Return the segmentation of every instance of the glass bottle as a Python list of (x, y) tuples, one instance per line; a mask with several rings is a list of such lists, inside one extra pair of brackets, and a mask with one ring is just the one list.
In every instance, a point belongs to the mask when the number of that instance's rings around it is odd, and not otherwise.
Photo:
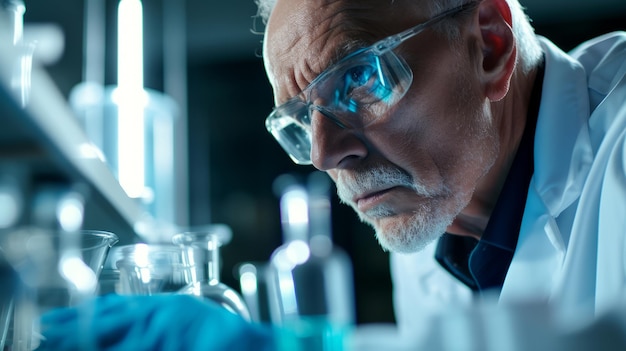
[(270, 309), (272, 321), (281, 331), (279, 340), (280, 350), (321, 351), (345, 350), (345, 338), (354, 324), (354, 300), (351, 263), (346, 253), (332, 243), (331, 234), (329, 189), (330, 185), (327, 176), (321, 173), (313, 173), (309, 178), (307, 188), (293, 181), (283, 186), (280, 204), (284, 244), (275, 250), (271, 256), (268, 274), (268, 288), (270, 292)]
[(220, 263), (219, 248), (230, 240), (232, 234), (229, 227), (225, 225), (215, 224), (206, 226), (193, 228), (186, 232), (176, 234), (172, 237), (172, 241), (185, 249), (184, 257), (191, 268), (191, 283), (177, 292), (183, 294), (188, 294), (213, 300), (225, 308), (249, 321), (251, 320), (250, 314), (244, 301), (236, 291), (220, 281)]

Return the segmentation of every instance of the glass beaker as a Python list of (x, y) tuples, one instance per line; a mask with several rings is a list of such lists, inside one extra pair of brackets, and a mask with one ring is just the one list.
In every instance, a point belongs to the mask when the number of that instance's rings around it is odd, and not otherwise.
[[(6, 342), (13, 350), (29, 350), (37, 346), (40, 340), (37, 321), (38, 316), (52, 308), (76, 305), (83, 298), (95, 295), (97, 287), (97, 279), (109, 250), (119, 240), (115, 234), (103, 231), (84, 230), (72, 233), (32, 227), (24, 227), (11, 231), (3, 237), (1, 245), (11, 266), (18, 273), (20, 285), (12, 305), (12, 323), (13, 329), (12, 336), (8, 334)], [(67, 236), (75, 236), (77, 247), (67, 247)]]
[(220, 247), (229, 241), (231, 236), (230, 228), (225, 225), (216, 224), (194, 228), (186, 232), (175, 234), (172, 238), (173, 243), (185, 249), (184, 256), (189, 266), (193, 267), (192, 274), (192, 282), (178, 293), (197, 296), (212, 300), (216, 302), (225, 308), (249, 321), (251, 320), (248, 308), (238, 292), (226, 285), (220, 282), (220, 260), (219, 251)]
[(19, 274), (21, 281), (37, 295), (38, 303), (43, 312), (50, 307), (68, 306), (77, 301), (71, 301), (71, 294), (73, 289), (89, 288), (93, 290), (83, 292), (93, 295), (96, 291), (96, 285), (86, 286), (86, 284), (93, 283), (92, 279), (97, 279), (102, 269), (105, 259), (111, 247), (118, 242), (118, 237), (111, 232), (92, 230), (82, 230), (77, 233), (78, 245), (81, 263), (66, 260), (64, 243), (64, 233), (33, 227), (14, 230), (6, 237), (2, 244), (8, 260)]
[(117, 252), (121, 257), (116, 263), (120, 278), (119, 293), (130, 295), (151, 295), (165, 293), (176, 293), (191, 282), (191, 268), (183, 261), (183, 251), (179, 246), (162, 244), (147, 244), (141, 243), (119, 247)]

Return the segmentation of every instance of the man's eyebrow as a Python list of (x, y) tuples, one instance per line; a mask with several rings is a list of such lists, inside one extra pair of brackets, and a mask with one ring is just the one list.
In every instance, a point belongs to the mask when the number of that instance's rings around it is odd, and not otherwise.
[(347, 56), (360, 49), (367, 47), (372, 44), (363, 41), (365, 40), (352, 39), (337, 47), (327, 67), (329, 67), (336, 63), (340, 61)]

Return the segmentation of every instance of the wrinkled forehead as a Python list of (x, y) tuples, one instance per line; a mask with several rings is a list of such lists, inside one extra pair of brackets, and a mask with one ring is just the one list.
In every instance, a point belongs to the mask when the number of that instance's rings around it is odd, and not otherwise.
[(404, 29), (412, 25), (411, 18), (416, 18), (407, 14), (405, 1), (357, 0), (324, 0), (320, 1), (302, 0), (278, 0), (267, 26), (264, 42), (264, 59), (267, 73), (274, 90), (276, 103), (280, 104), (299, 93), (328, 66), (358, 48), (372, 43), (376, 40)]

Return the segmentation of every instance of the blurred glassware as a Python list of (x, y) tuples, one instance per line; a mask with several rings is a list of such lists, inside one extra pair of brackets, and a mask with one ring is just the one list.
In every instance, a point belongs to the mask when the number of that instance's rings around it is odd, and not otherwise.
[(13, 312), (14, 299), (5, 299), (0, 307), (0, 350), (5, 350), (5, 347), (10, 328), (11, 319)]
[(18, 281), (15, 272), (6, 259), (2, 248), (0, 246), (0, 285), (3, 289), (0, 289), (0, 350), (5, 350), (5, 346), (9, 332), (13, 313), (14, 303), (14, 298), (17, 288)]
[(237, 291), (220, 282), (220, 263), (219, 248), (229, 242), (232, 236), (232, 232), (228, 226), (220, 224), (215, 224), (192, 228), (185, 232), (175, 234), (172, 238), (173, 243), (184, 249), (184, 257), (189, 267), (192, 267), (192, 282), (178, 292), (197, 296), (213, 300), (232, 312), (239, 315), (247, 320), (251, 320), (250, 313), (244, 301)]
[(349, 257), (340, 247), (333, 244), (330, 211), (330, 181), (327, 175), (319, 172), (309, 174), (307, 185), (303, 185), (296, 177), (289, 175), (280, 176), (275, 183), (276, 190), (280, 193), (280, 210), (283, 227), (283, 244), (272, 253), (267, 272), (270, 313), (272, 323), (280, 327), (279, 350), (290, 351), (345, 351), (347, 338), (352, 331), (355, 321), (352, 267)]
[(177, 201), (177, 192), (181, 191), (177, 186), (179, 170), (175, 166), (174, 124), (179, 113), (177, 104), (171, 97), (154, 90), (144, 89), (134, 103), (139, 104), (136, 117), (141, 120), (128, 127), (128, 116), (124, 115), (120, 103), (126, 101), (123, 92), (116, 86), (105, 86), (92, 82), (84, 82), (76, 86), (70, 93), (69, 102), (88, 137), (101, 151), (107, 164), (130, 198), (138, 199), (148, 212), (155, 218), (165, 222), (178, 223), (177, 212), (184, 206)]
[[(25, 286), (33, 290), (37, 296), (38, 305), (45, 309), (52, 307), (68, 306), (76, 302), (71, 300), (73, 289), (92, 289), (88, 293), (95, 293), (95, 283), (102, 269), (106, 257), (111, 247), (118, 242), (118, 237), (110, 232), (94, 230), (81, 230), (76, 233), (79, 240), (79, 255), (66, 257), (66, 236), (71, 234), (58, 231), (54, 231), (33, 227), (25, 227), (12, 231), (3, 238), (2, 246), (11, 265), (18, 273)], [(77, 257), (82, 263), (74, 261)]]
[(110, 232), (98, 230), (81, 230), (81, 244), (82, 258), (86, 265), (93, 270), (97, 277), (99, 277), (109, 251), (119, 240), (117, 236)]
[(115, 262), (119, 272), (119, 293), (129, 295), (150, 295), (166, 293), (175, 293), (192, 282), (191, 276), (192, 268), (183, 260), (183, 251), (179, 246), (163, 244), (150, 244), (141, 243), (132, 245), (120, 246), (116, 252), (120, 258)]
[(14, 46), (14, 51), (16, 56), (13, 63), (13, 72), (10, 84), (15, 97), (22, 107), (24, 107), (28, 104), (31, 90), (31, 77), (33, 57), (37, 43), (31, 42), (29, 43), (19, 43)]
[(11, 61), (5, 63), (10, 70), (10, 77), (8, 77), (10, 87), (16, 98), (22, 106), (26, 106), (29, 99), (31, 80), (32, 59), (35, 47), (35, 42), (25, 42), (23, 39), (23, 17), (25, 10), (25, 6), (23, 0), (0, 0), (0, 49), (11, 54), (6, 57)]
[(20, 0), (0, 0), (0, 22), (3, 35), (7, 36), (2, 38), (14, 46), (22, 40), (23, 32), (23, 16), (26, 10), (24, 1)]
[(107, 269), (106, 264), (101, 272), (99, 277), (98, 284), (98, 295), (104, 295), (114, 293), (119, 293), (120, 289), (120, 275), (119, 270), (115, 269)]
[(17, 292), (9, 306), (12, 319), (10, 325), (13, 330), (7, 337), (5, 341), (11, 350), (31, 350), (39, 345), (38, 316), (52, 308), (77, 305), (83, 298), (96, 294), (97, 280), (109, 249), (119, 240), (116, 235), (107, 231), (85, 230), (78, 230), (74, 232), (59, 230), (43, 229), (39, 227), (22, 227), (7, 232), (2, 238), (1, 244), (7, 260), (19, 277), (19, 286)]
[(268, 266), (267, 262), (242, 262), (237, 269), (240, 287), (243, 298), (249, 310), (252, 321), (261, 323), (270, 322), (269, 301), (267, 282), (266, 278)]

